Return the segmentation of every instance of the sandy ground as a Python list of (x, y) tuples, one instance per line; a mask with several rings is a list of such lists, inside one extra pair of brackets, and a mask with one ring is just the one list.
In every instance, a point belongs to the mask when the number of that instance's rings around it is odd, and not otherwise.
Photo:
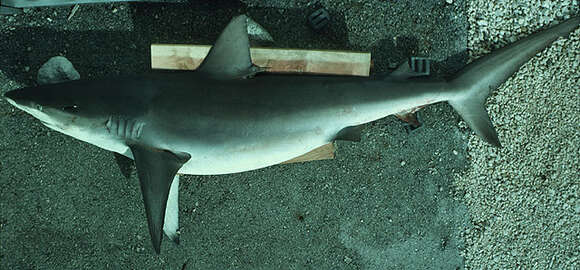
[[(339, 142), (336, 160), (277, 166), (233, 175), (183, 177), (180, 192), (181, 246), (164, 240), (161, 256), (153, 255), (136, 177), (125, 179), (118, 170), (111, 153), (47, 129), (31, 117), (0, 101), (0, 269), (180, 269), (187, 261), (187, 269), (433, 269), (578, 268), (580, 209), (578, 200), (579, 106), (579, 29), (570, 38), (561, 40), (528, 63), (490, 98), (488, 108), (505, 148), (498, 150), (485, 145), (471, 132), (447, 104), (434, 104), (418, 114), (425, 125), (409, 133), (393, 116), (366, 125), (361, 143)], [(233, 15), (245, 12), (271, 32), (277, 47), (341, 49), (372, 51), (376, 74), (410, 56), (427, 56), (439, 61), (437, 71), (443, 74), (462, 68), (469, 56), (476, 57), (537, 30), (569, 14), (578, 14), (578, 1), (503, 1), (503, 7), (482, 1), (401, 1), (275, 1), (213, 2), (209, 4), (198, 1), (183, 5), (122, 4), (83, 6), (71, 20), (67, 20), (70, 7), (31, 9), (20, 15), (0, 17), (0, 88), (3, 92), (33, 83), (39, 66), (51, 56), (62, 55), (71, 60), (85, 79), (147, 72), (149, 63), (149, 43), (177, 43), (210, 44)], [(322, 5), (328, 8), (334, 20), (327, 30), (314, 32), (304, 23), (308, 14)]]

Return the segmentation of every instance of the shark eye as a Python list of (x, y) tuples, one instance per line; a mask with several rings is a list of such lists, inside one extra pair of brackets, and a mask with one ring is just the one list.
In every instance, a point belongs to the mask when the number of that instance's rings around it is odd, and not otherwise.
[(67, 106), (63, 107), (63, 111), (70, 113), (77, 113), (79, 109), (77, 105), (69, 105), (71, 106)]
[(42, 105), (38, 104), (37, 103), (36, 108), (38, 111), (42, 111), (43, 109)]

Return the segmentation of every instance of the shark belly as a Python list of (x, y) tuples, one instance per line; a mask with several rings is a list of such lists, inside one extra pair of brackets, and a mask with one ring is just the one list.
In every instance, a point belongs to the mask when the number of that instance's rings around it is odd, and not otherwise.
[[(203, 175), (214, 175), (235, 173), (263, 168), (281, 163), (306, 153), (329, 142), (320, 137), (312, 136), (305, 137), (299, 140), (280, 141), (265, 145), (254, 145), (248, 146), (246, 150), (233, 152), (225, 147), (211, 150), (211, 155), (205, 155), (199, 152), (194, 152), (197, 157), (192, 154), (192, 159), (183, 165), (183, 167), (178, 172), (182, 174)], [(245, 145), (238, 145), (241, 149)]]
[(252, 136), (251, 139), (234, 139), (218, 144), (211, 144), (205, 145), (195, 142), (188, 145), (182, 145), (178, 146), (181, 151), (185, 151), (191, 155), (191, 159), (178, 171), (182, 174), (203, 175), (214, 175), (235, 173), (263, 168), (281, 163), (308, 152), (331, 141), (333, 137), (339, 128), (324, 128), (320, 126), (313, 126), (311, 129), (303, 130), (291, 133), (291, 135), (283, 134), (277, 135), (270, 135), (266, 132), (261, 136)]

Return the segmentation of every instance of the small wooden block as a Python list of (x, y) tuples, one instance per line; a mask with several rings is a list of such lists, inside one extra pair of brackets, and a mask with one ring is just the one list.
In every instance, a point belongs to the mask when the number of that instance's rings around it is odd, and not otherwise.
[[(361, 76), (369, 76), (371, 64), (370, 53), (338, 51), (289, 49), (252, 48), (250, 50), (253, 63), (261, 67), (265, 67), (267, 72), (286, 73), (306, 73)], [(211, 46), (207, 45), (185, 45), (151, 44), (151, 64), (153, 69), (195, 70), (201, 63), (210, 50)], [(317, 160), (333, 159), (335, 155), (335, 150), (334, 143), (328, 143), (313, 150), (305, 154), (282, 163), (284, 164)]]

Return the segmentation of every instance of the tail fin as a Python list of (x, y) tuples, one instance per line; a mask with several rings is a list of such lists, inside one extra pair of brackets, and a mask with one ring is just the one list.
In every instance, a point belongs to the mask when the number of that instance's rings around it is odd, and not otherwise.
[(491, 123), (489, 116), (484, 107), (484, 103), (489, 93), (497, 88), (519, 69), (523, 64), (559, 37), (567, 35), (580, 25), (580, 17), (575, 17), (564, 22), (556, 26), (532, 35), (515, 43), (494, 52), (475, 61), (464, 68), (450, 83), (461, 93), (449, 101), (452, 106), (478, 135), (494, 146), (501, 147), (500, 143), (496, 132)]

